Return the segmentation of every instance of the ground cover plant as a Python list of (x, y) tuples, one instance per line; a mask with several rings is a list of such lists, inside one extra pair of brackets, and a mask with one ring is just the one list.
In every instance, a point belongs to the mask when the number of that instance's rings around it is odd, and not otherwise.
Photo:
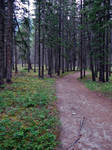
[(22, 71), (17, 75), (13, 77), (13, 83), (8, 85), (6, 85), (1, 89), (0, 94), (0, 150), (51, 150), (55, 149), (57, 142), (57, 127), (58, 125), (56, 109), (54, 103), (56, 99), (55, 94), (55, 90), (54, 85), (56, 80), (52, 78), (38, 79), (36, 74), (34, 73), (25, 73), (25, 70)]
[(89, 89), (93, 91), (100, 92), (105, 95), (111, 98), (112, 98), (112, 79), (110, 76), (110, 80), (111, 81), (107, 82), (102, 83), (104, 82), (99, 82), (98, 80), (93, 82), (91, 79), (91, 75), (87, 75), (86, 77), (79, 81), (82, 81), (88, 89)]

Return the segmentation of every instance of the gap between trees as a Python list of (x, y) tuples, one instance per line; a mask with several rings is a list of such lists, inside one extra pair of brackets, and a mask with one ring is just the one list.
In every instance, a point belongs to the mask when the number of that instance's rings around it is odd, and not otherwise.
[(30, 0), (11, 0), (0, 0), (0, 85), (4, 83), (6, 78), (7, 84), (11, 82), (12, 75), (12, 71), (18, 72), (18, 64), (22, 64), (22, 67), (26, 65), (28, 72), (33, 68), (35, 73), (38, 69), (38, 76), (43, 79), (45, 74), (46, 69), (51, 78), (54, 73), (60, 76), (60, 73), (71, 71), (80, 70), (80, 78), (82, 79), (86, 74), (86, 70), (90, 68), (92, 75), (92, 80), (95, 81), (98, 79), (102, 82), (109, 81), (109, 76), (111, 75), (112, 49), (112, 2), (109, 0), (81, 0), (78, 4), (76, 0), (34, 0), (34, 15), (35, 16), (31, 17), (30, 8)]

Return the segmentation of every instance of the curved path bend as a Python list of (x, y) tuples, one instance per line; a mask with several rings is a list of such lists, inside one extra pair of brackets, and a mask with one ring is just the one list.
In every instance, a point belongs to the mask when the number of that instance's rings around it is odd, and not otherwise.
[(74, 73), (76, 74), (71, 74), (57, 80), (56, 84), (57, 98), (58, 98), (57, 105), (59, 112), (60, 119), (61, 123), (61, 129), (60, 140), (62, 144), (59, 146), (58, 150), (112, 150), (112, 100), (106, 98), (100, 94), (96, 94), (96, 93), (91, 91), (88, 89), (79, 81), (76, 79), (79, 77), (79, 73)]

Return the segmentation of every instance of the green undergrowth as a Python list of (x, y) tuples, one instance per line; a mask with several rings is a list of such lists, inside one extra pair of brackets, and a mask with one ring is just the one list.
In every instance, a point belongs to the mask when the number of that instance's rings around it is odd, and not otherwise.
[(55, 93), (55, 79), (46, 78), (42, 80), (37, 78), (37, 74), (33, 73), (27, 73), (23, 70), (19, 74), (13, 77), (13, 83), (9, 85), (5, 86), (5, 88), (0, 91), (0, 150), (54, 150), (57, 144), (58, 121), (57, 117), (57, 113), (55, 103), (56, 98)]
[(109, 82), (104, 82), (104, 83), (97, 81), (93, 82), (91, 76), (92, 75), (88, 75), (83, 79), (81, 80), (85, 85), (87, 88), (93, 91), (101, 92), (102, 93), (106, 95), (107, 96), (111, 97), (112, 99), (112, 77), (111, 77)]
[(74, 74), (76, 71), (71, 71), (67, 72), (61, 73), (60, 77), (62, 77), (66, 76), (70, 74)]

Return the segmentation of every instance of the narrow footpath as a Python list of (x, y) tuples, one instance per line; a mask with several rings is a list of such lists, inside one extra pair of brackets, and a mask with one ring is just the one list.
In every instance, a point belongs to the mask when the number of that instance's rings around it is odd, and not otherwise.
[(100, 94), (93, 92), (88, 89), (78, 80), (76, 79), (79, 77), (79, 73), (74, 73), (76, 74), (71, 74), (57, 80), (56, 84), (57, 98), (58, 98), (57, 105), (59, 113), (60, 121), (61, 121), (60, 138), (61, 144), (57, 150), (112, 150), (112, 100), (109, 99), (105, 97)]

